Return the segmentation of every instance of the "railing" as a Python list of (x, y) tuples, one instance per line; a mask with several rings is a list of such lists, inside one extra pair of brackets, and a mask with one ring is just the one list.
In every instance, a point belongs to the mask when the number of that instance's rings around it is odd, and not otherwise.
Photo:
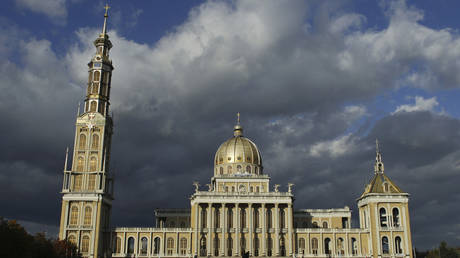
[(368, 232), (368, 229), (354, 228), (295, 228), (294, 231), (296, 233), (321, 233), (319, 232), (326, 233), (351, 233)]
[(118, 227), (113, 229), (114, 232), (193, 232), (193, 229), (191, 228), (152, 228), (132, 227)]

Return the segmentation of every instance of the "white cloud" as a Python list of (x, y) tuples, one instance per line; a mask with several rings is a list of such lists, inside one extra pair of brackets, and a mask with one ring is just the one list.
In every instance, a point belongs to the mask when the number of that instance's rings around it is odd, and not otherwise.
[(319, 142), (315, 144), (310, 147), (309, 154), (314, 157), (319, 157), (325, 154), (329, 155), (334, 158), (347, 154), (350, 155), (350, 153), (354, 151), (357, 146), (356, 145), (354, 137), (350, 133), (333, 140)]
[(426, 99), (421, 96), (414, 96), (415, 102), (416, 103), (412, 104), (406, 104), (398, 106), (394, 112), (391, 114), (394, 114), (400, 112), (410, 112), (425, 111), (429, 111), (433, 112), (434, 110), (439, 104), (436, 98), (437, 97), (428, 98)]
[(43, 14), (49, 17), (54, 21), (61, 24), (65, 23), (65, 20), (67, 17), (66, 0), (15, 0), (17, 5), (23, 8), (28, 9), (31, 11)]

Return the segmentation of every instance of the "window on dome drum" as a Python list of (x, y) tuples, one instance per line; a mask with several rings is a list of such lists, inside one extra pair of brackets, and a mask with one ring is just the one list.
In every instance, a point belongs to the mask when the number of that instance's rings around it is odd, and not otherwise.
[(242, 158), (241, 157), (237, 157), (237, 160), (241, 160)]
[(232, 192), (235, 192), (235, 188), (236, 187), (232, 186)]
[(246, 166), (246, 172), (249, 173), (251, 172), (251, 168), (248, 164), (248, 166)]
[(247, 161), (250, 162), (251, 160), (251, 158), (249, 157), (247, 157)]
[(120, 237), (116, 237), (115, 253), (121, 253), (121, 239)]
[(389, 254), (389, 246), (388, 239), (385, 235), (383, 238), (382, 236), (382, 250), (383, 254)]
[(180, 243), (180, 254), (184, 256), (186, 255), (187, 251), (187, 239), (185, 238), (181, 238)]
[(330, 241), (332, 241), (328, 238), (327, 237), (324, 241), (324, 248), (325, 254), (331, 254)]
[(81, 244), (81, 252), (83, 253), (87, 253), (89, 250), (89, 236), (83, 236)]
[(258, 185), (256, 188), (256, 191), (257, 193), (260, 192), (260, 189)]
[(380, 208), (379, 212), (380, 216), (380, 226), (383, 227), (387, 227), (387, 218), (386, 209), (384, 208)]
[(228, 192), (228, 186), (225, 186), (225, 192)]
[(97, 149), (99, 146), (99, 136), (97, 134), (93, 134), (92, 139), (92, 149)]
[(79, 172), (82, 172), (84, 169), (84, 157), (80, 156), (79, 158), (78, 156), (77, 162), (77, 166), (76, 170)]
[(228, 161), (231, 161), (231, 157), (228, 157)]
[(242, 168), (241, 165), (238, 165), (237, 168), (237, 172), (241, 172)]
[(254, 188), (253, 190), (253, 186), (250, 186), (250, 192), (253, 192)]
[(312, 238), (311, 243), (312, 253), (316, 255), (318, 254), (318, 239), (316, 238)]
[(325, 220), (322, 225), (323, 225), (323, 228), (328, 228), (328, 224)]
[(134, 243), (134, 239), (133, 237), (129, 237), (128, 240), (128, 252), (126, 253), (131, 254), (135, 253), (134, 252), (134, 247), (135, 247)]
[(77, 191), (81, 190), (82, 186), (82, 175), (75, 175), (74, 178), (75, 182), (74, 180), (74, 190)]
[(227, 172), (228, 174), (232, 174), (232, 166), (228, 166), (227, 168)]
[(71, 209), (70, 220), (69, 224), (72, 225), (77, 225), (79, 213), (79, 210), (77, 206), (73, 206)]
[(95, 101), (91, 101), (90, 108), (90, 112), (95, 112), (97, 108), (97, 102)]
[(157, 236), (154, 240), (154, 252), (153, 252), (156, 256), (159, 252), (160, 248), (160, 238), (158, 237)]
[(353, 255), (357, 255), (357, 250), (358, 250), (356, 238), (351, 238), (351, 247), (352, 253)]
[(343, 238), (340, 238), (340, 236), (337, 240), (337, 254), (342, 255), (346, 254), (345, 253), (344, 246), (344, 242)]
[(216, 237), (214, 239), (214, 255), (217, 256), (219, 255), (219, 239), (220, 238)]
[(141, 253), (142, 255), (146, 255), (147, 254), (148, 240), (146, 237), (143, 237), (141, 240)]
[(79, 141), (79, 149), (85, 149), (86, 145), (86, 135), (84, 134), (80, 134)]
[(93, 157), (90, 158), (90, 171), (97, 171), (97, 158), (93, 156)]
[(397, 254), (402, 254), (403, 252), (401, 244), (401, 239), (398, 235), (395, 239), (395, 250)]
[(85, 208), (84, 225), (86, 226), (90, 226), (92, 221), (92, 208), (87, 206), (86, 208), (85, 206)]
[(223, 175), (224, 170), (223, 167), (220, 167), (219, 169), (220, 175)]
[(393, 225), (394, 227), (398, 227), (400, 226), (399, 219), (399, 209), (397, 208), (393, 208), (392, 212), (393, 218)]

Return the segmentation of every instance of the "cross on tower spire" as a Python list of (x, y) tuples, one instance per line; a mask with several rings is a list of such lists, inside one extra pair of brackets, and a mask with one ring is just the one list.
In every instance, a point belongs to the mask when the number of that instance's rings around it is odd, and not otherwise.
[(110, 9), (110, 7), (107, 3), (104, 7), (105, 11), (104, 18), (104, 23), (102, 33), (104, 35), (106, 34), (107, 26), (108, 13), (108, 9)]

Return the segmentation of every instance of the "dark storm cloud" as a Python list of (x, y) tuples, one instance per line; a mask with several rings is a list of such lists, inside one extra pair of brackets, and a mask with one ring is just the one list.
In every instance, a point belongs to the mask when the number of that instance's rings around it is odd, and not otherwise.
[[(193, 180), (206, 185), (213, 172), (213, 158), (219, 144), (231, 136), (236, 112), (241, 112), (245, 134), (259, 145), (263, 156), (265, 171), (272, 176), (272, 183), (296, 183), (296, 208), (324, 208), (349, 206), (356, 210), (355, 201), (372, 175), (375, 137), (381, 139), (387, 174), (402, 188), (412, 194), (411, 209), (415, 242), (426, 247), (438, 242), (443, 230), (458, 222), (446, 215), (455, 211), (459, 196), (454, 187), (458, 182), (459, 121), (455, 118), (430, 112), (398, 112), (386, 115), (373, 126), (368, 134), (348, 131), (351, 125), (370, 116), (365, 104), (376, 95), (404, 84), (413, 87), (437, 88), (453, 87), (459, 82), (449, 74), (460, 54), (450, 50), (460, 46), (457, 35), (451, 32), (431, 30), (419, 24), (421, 12), (397, 0), (387, 7), (389, 26), (381, 31), (369, 31), (362, 29), (365, 19), (362, 15), (340, 11), (340, 5), (328, 3), (309, 6), (303, 1), (292, 1), (288, 3), (237, 1), (231, 4), (216, 1), (203, 4), (191, 11), (189, 19), (153, 46), (136, 43), (111, 31), (110, 36), (114, 46), (111, 56), (115, 66), (112, 89), (112, 107), (115, 119), (111, 167), (116, 176), (113, 224), (119, 226), (153, 226), (153, 208), (158, 207), (188, 207)], [(8, 60), (14, 46), (0, 35), (0, 51), (8, 58), (1, 60), (0, 109), (4, 122), (0, 128), (3, 147), (0, 151), (0, 189), (6, 189), (0, 200), (5, 207), (3, 216), (55, 226), (59, 220), (59, 194), (65, 146), (72, 146), (77, 102), (83, 99), (87, 75), (86, 64), (95, 51), (92, 42), (100, 29), (82, 29), (76, 33), (77, 43), (69, 48), (67, 53), (58, 56), (51, 50), (49, 41), (30, 38), (21, 40), (20, 66)], [(458, 226), (453, 226), (447, 240), (453, 241), (460, 230)], [(412, 69), (415, 65), (425, 67), (420, 71)], [(17, 37), (17, 33), (8, 30), (10, 37)]]

